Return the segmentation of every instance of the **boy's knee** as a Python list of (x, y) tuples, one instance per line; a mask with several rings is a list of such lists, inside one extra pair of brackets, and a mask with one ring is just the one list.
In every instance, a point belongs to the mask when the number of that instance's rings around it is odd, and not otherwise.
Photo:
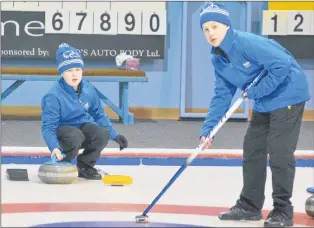
[(96, 136), (100, 144), (104, 146), (105, 147), (106, 147), (109, 141), (109, 132), (106, 128), (102, 127), (98, 127), (97, 130), (96, 135), (98, 136)]
[(67, 151), (76, 148), (80, 148), (85, 139), (85, 138), (84, 134), (77, 128), (73, 127), (71, 129), (69, 128), (65, 130), (67, 131), (58, 131), (63, 133), (62, 135), (61, 133), (59, 139), (60, 143), (60, 144), (63, 150)]

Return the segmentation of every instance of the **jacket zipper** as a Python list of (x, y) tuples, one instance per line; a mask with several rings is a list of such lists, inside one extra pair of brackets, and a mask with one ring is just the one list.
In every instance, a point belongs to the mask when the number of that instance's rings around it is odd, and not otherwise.
[(230, 67), (233, 68), (233, 65), (230, 60), (228, 55), (227, 55), (225, 52), (223, 56), (228, 62)]

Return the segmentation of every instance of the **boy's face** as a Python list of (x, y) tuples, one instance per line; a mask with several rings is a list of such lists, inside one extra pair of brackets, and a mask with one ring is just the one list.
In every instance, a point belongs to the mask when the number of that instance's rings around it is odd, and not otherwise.
[(63, 73), (62, 75), (64, 79), (67, 83), (68, 84), (76, 89), (78, 88), (78, 86), (82, 79), (82, 76), (83, 72), (81, 68), (71, 68), (64, 72)]
[(206, 39), (212, 46), (217, 47), (221, 44), (222, 40), (223, 41), (228, 29), (229, 29), (229, 26), (226, 25), (215, 21), (208, 21), (202, 25), (204, 35)]

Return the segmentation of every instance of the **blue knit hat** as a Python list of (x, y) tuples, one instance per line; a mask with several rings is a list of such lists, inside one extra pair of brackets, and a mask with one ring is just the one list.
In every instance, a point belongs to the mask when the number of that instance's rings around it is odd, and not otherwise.
[(69, 69), (74, 68), (82, 68), (82, 71), (84, 68), (84, 64), (82, 58), (78, 49), (72, 47), (65, 43), (61, 43), (63, 44), (60, 44), (56, 53), (56, 60), (57, 62), (59, 75), (62, 75), (63, 72)]
[(231, 23), (229, 19), (229, 13), (226, 8), (222, 3), (212, 2), (206, 2), (202, 8), (200, 14), (200, 25), (202, 29), (203, 22), (204, 23), (210, 21), (215, 21), (219, 22), (228, 26), (231, 26)]

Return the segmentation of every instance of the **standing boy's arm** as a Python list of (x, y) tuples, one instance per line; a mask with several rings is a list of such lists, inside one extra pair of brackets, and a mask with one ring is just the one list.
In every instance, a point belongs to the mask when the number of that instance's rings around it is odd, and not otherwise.
[(97, 94), (95, 89), (93, 87), (93, 91), (92, 104), (90, 108), (90, 113), (94, 119), (97, 124), (106, 128), (107, 128), (108, 131), (110, 135), (110, 139), (113, 140), (118, 136), (118, 134), (115, 130), (109, 118), (105, 112), (103, 106), (101, 106), (101, 104), (99, 96)]
[(43, 96), (42, 103), (42, 133), (44, 140), (46, 143), (48, 147), (51, 152), (55, 149), (57, 148), (61, 148), (58, 141), (56, 133), (59, 124), (60, 116), (60, 107), (59, 102), (56, 97), (50, 94)]
[(206, 117), (202, 126), (201, 129), (200, 137), (204, 137), (203, 136), (207, 137), (209, 133), (227, 111), (230, 105), (234, 95), (237, 89), (237, 87), (233, 85), (223, 78), (215, 71), (216, 79), (215, 83), (214, 96), (211, 101)]
[[(252, 44), (253, 41), (249, 41), (245, 42), (245, 53), (260, 65), (261, 65), (269, 72), (258, 84), (247, 91), (248, 98), (253, 99), (258, 99), (268, 95), (275, 91), (279, 84), (282, 83), (289, 74), (290, 70), (291, 62), (291, 56), (281, 47), (274, 41), (268, 40), (258, 40)], [(273, 46), (269, 43), (273, 42)], [(274, 44), (276, 47), (274, 49)]]

